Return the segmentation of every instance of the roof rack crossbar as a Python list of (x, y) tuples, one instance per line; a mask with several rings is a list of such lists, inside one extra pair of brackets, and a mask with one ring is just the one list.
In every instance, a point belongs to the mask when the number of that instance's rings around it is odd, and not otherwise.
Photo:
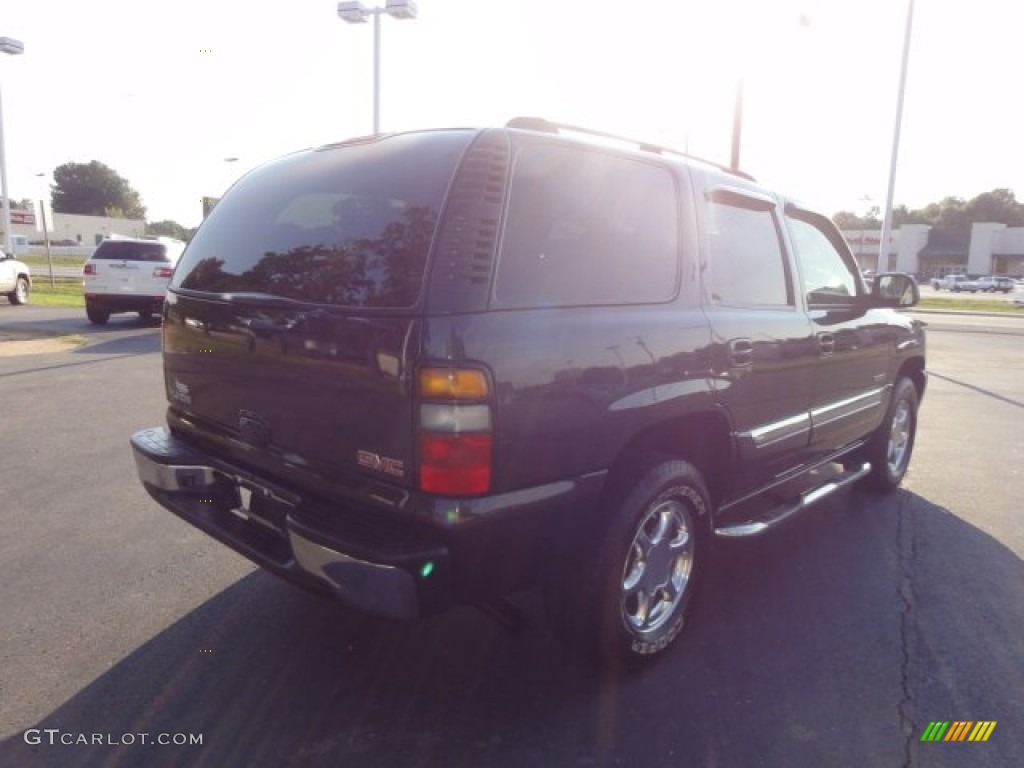
[(514, 117), (506, 123), (506, 127), (511, 128), (558, 134), (561, 131), (583, 134), (622, 142), (636, 146), (639, 150), (656, 154), (671, 154), (700, 162), (714, 167), (725, 172), (751, 181), (755, 181), (753, 176), (741, 170), (734, 168), (672, 148), (658, 145), (584, 127), (550, 121), (544, 118), (534, 117)]

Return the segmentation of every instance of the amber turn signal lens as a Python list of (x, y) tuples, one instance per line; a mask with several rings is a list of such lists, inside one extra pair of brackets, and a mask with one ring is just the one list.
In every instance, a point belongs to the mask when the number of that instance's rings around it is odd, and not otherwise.
[(419, 371), (419, 383), (421, 396), (426, 399), (482, 399), (489, 396), (489, 388), (487, 379), (483, 372), (473, 369), (441, 368), (426, 368)]

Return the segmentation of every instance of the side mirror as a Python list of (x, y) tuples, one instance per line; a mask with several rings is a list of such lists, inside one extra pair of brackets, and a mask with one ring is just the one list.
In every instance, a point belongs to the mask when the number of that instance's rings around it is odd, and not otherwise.
[(915, 306), (920, 300), (919, 288), (913, 277), (904, 273), (884, 273), (876, 276), (872, 284), (871, 296), (875, 305), (883, 307), (903, 308)]

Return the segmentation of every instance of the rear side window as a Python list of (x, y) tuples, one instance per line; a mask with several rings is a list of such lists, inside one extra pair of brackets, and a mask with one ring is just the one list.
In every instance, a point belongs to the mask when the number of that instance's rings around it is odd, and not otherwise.
[(99, 245), (91, 258), (95, 260), (124, 260), (150, 262), (167, 262), (171, 260), (167, 253), (166, 245), (158, 242), (146, 243), (110, 240), (106, 240)]
[(793, 297), (781, 242), (777, 221), (772, 206), (755, 199), (746, 200), (738, 196), (729, 196), (727, 200), (711, 202), (708, 207), (709, 217), (707, 239), (710, 266), (709, 283), (713, 301), (719, 304), (735, 306), (785, 306), (793, 304)]
[(194, 237), (172, 280), (171, 288), (217, 293), (252, 293), (337, 306), (404, 308), (415, 305), (421, 290), (427, 256), (443, 200), (459, 158), (474, 134), (470, 130), (399, 135), (372, 142), (336, 146), (289, 156), (247, 175), (218, 203)]
[(513, 168), (509, 202), (494, 287), (493, 306), (508, 308), (662, 302), (675, 295), (678, 267), (678, 208), (675, 182), (664, 167), (600, 151), (549, 144), (526, 146), (520, 153)]

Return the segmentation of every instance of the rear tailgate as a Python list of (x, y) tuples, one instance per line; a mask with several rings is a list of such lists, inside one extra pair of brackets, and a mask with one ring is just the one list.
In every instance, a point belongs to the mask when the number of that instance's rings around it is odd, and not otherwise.
[(236, 462), (263, 467), (282, 477), (311, 474), (324, 483), (352, 489), (362, 476), (408, 487), (413, 477), (412, 403), (405, 375), (405, 352), (418, 323), (411, 317), (365, 317), (338, 310), (280, 308), (259, 301), (202, 299), (171, 294), (163, 326), (166, 392), (179, 430), (188, 429), (194, 438), (218, 441)]
[(441, 131), (379, 137), (294, 154), (249, 173), (228, 191), (199, 229), (178, 264), (166, 300), (164, 335), (165, 374), (173, 429), (190, 430), (197, 439), (216, 439), (238, 460), (315, 487), (396, 501), (415, 480), (410, 364), (417, 348), (428, 254), (443, 204), (458, 162), (475, 134), (471, 131)]

